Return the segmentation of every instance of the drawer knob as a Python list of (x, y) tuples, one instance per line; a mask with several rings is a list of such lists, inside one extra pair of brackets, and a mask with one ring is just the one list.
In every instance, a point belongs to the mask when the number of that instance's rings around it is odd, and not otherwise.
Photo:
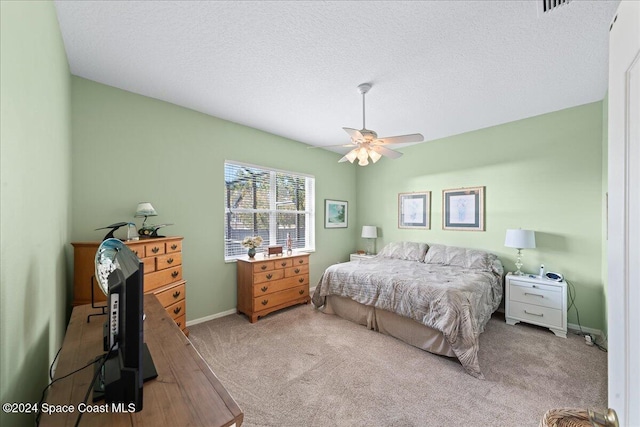
[(173, 250), (177, 249), (178, 246), (176, 244), (172, 244), (171, 247), (172, 251)]
[(302, 277), (298, 279), (299, 283), (303, 283), (304, 282), (304, 278)]
[(152, 247), (152, 251), (154, 254), (159, 252), (159, 248), (158, 247), (154, 247), (153, 249)]
[(262, 292), (266, 292), (268, 289), (268, 287), (267, 286), (263, 286), (261, 289)]
[(262, 265), (261, 268), (262, 270), (266, 270), (267, 268), (267, 266), (266, 265)]
[(525, 313), (531, 315), (537, 316), (539, 317), (543, 317), (544, 315), (542, 314), (530, 312), (526, 310), (524, 310)]
[(304, 290), (299, 290), (299, 294), (302, 295), (304, 294)]
[(177, 307), (173, 309), (173, 313), (176, 314), (177, 314), (181, 311), (181, 307)]
[(177, 326), (180, 327), (181, 327), (181, 322), (176, 322)]
[(138, 250), (134, 251), (134, 253), (137, 257), (138, 255), (138, 251), (136, 251)]
[(304, 261), (305, 260), (301, 259), (298, 261), (300, 264), (304, 263)]
[(173, 293), (173, 298), (175, 299), (179, 297), (181, 293), (180, 291), (177, 291)]
[(297, 274), (300, 273), (300, 269), (297, 268), (293, 271)]
[(268, 300), (265, 300), (261, 301), (262, 306), (263, 305), (267, 305), (268, 304)]
[(173, 271), (171, 274), (172, 278), (176, 278), (179, 274), (179, 272), (177, 271)]
[(270, 279), (274, 276), (270, 273), (266, 275), (267, 280), (268, 279)]
[(172, 264), (174, 261), (174, 259), (172, 258), (168, 258), (167, 261), (168, 264)]
[(281, 265), (283, 267), (287, 266), (286, 265), (286, 262), (282, 262)]

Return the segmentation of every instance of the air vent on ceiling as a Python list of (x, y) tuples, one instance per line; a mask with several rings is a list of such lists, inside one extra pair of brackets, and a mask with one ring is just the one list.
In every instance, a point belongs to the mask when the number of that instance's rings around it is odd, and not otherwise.
[(538, 15), (541, 16), (542, 14), (550, 12), (564, 5), (568, 4), (572, 0), (538, 0)]

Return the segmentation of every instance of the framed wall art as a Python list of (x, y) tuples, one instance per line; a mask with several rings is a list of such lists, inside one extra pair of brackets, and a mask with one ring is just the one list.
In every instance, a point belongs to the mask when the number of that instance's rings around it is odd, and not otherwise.
[(342, 201), (325, 199), (325, 228), (348, 228), (348, 201)]
[(430, 229), (431, 192), (427, 191), (428, 192), (399, 193), (398, 198), (398, 228), (407, 228)]
[(482, 187), (474, 187), (443, 190), (443, 211), (442, 226), (444, 230), (485, 231), (484, 218), (484, 194), (485, 186)]

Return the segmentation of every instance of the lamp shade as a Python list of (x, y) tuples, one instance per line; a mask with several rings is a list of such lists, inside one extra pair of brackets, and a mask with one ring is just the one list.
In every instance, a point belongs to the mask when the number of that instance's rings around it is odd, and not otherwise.
[(535, 232), (531, 230), (513, 229), (508, 229), (506, 233), (505, 244), (506, 247), (517, 248), (517, 249), (534, 248), (536, 247), (535, 240)]
[(366, 225), (362, 227), (362, 233), (361, 237), (364, 238), (377, 238), (377, 227), (375, 226), (368, 226)]
[(140, 202), (137, 206), (136, 210), (135, 217), (139, 217), (158, 216), (158, 214), (153, 207), (150, 202)]

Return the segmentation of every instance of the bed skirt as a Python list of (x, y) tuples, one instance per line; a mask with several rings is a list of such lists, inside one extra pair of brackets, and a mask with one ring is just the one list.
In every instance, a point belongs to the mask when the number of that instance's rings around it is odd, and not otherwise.
[(441, 332), (410, 319), (398, 315), (389, 311), (361, 304), (349, 298), (333, 295), (328, 295), (325, 304), (320, 310), (327, 314), (334, 314), (340, 317), (379, 332), (396, 338), (413, 346), (429, 352), (450, 357), (457, 357)]

